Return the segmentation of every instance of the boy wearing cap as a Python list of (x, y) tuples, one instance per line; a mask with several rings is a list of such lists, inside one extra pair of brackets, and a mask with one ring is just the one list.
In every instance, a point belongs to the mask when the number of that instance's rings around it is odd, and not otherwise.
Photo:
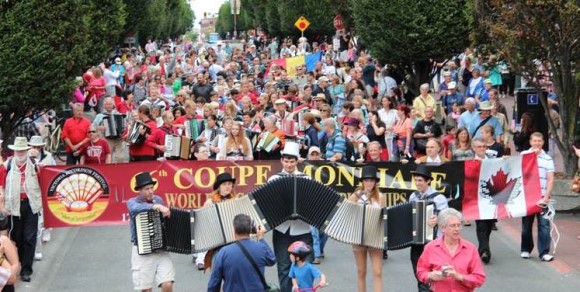
[(447, 84), (446, 96), (442, 97), (442, 104), (445, 108), (446, 114), (450, 114), (453, 110), (452, 111), (453, 104), (457, 104), (459, 106), (463, 105), (464, 101), (463, 95), (457, 91), (457, 86), (456, 82), (452, 81)]
[(161, 212), (164, 217), (170, 217), (171, 210), (163, 204), (162, 198), (154, 194), (155, 188), (157, 181), (153, 180), (149, 172), (143, 172), (136, 175), (136, 183), (134, 189), (139, 194), (128, 201), (127, 206), (130, 216), (131, 243), (133, 243), (131, 264), (132, 268), (132, 277), (135, 290), (150, 291), (155, 287), (161, 287), (162, 291), (167, 292), (173, 290), (174, 275), (175, 275), (174, 267), (168, 252), (162, 251), (144, 255), (139, 255), (137, 249), (137, 237), (135, 220), (135, 216), (140, 213), (153, 210)]
[[(442, 194), (434, 190), (429, 186), (433, 178), (425, 165), (420, 164), (415, 171), (411, 171), (412, 177), (417, 189), (417, 190), (412, 193), (409, 198), (409, 202), (412, 202), (421, 200), (425, 200), (427, 204), (434, 204), (434, 213), (433, 217), (429, 219), (428, 226), (427, 228), (435, 228), (437, 224), (437, 214), (441, 211), (448, 208), (447, 198)], [(415, 277), (417, 277), (417, 264), (425, 245), (425, 244), (411, 245), (410, 256)], [(422, 282), (417, 278), (419, 292), (426, 292), (430, 291), (429, 286), (425, 283)], [(439, 231), (435, 232), (436, 236), (440, 236)]]

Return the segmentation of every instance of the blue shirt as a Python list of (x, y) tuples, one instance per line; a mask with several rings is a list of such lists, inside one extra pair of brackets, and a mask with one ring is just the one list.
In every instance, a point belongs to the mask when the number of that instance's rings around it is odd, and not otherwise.
[(151, 211), (154, 204), (158, 204), (163, 205), (163, 201), (160, 196), (154, 195), (152, 201), (148, 203), (142, 195), (138, 195), (127, 202), (127, 207), (129, 212), (130, 218), (131, 242), (135, 244), (137, 243), (136, 239), (135, 216), (140, 213), (147, 211)]
[[(218, 252), (213, 261), (212, 271), (208, 285), (207, 292), (219, 292), (221, 288), (221, 282), (224, 281), (223, 288), (224, 292), (250, 291), (264, 292), (264, 286), (249, 260), (246, 257), (243, 252), (237, 244), (233, 243), (224, 247)], [(249, 239), (244, 239), (239, 241), (247, 250), (252, 257), (263, 275), (265, 266), (273, 266), (276, 261), (274, 253), (264, 239), (257, 241)]]
[(461, 114), (459, 119), (458, 128), (462, 128), (463, 127), (467, 128), (476, 117), (479, 116), (479, 112), (476, 110), (475, 110), (472, 112), (471, 112), (467, 110)]
[(444, 97), (443, 104), (445, 107), (447, 111), (447, 113), (451, 113), (452, 111), (452, 106), (455, 102), (456, 103), (461, 106), (464, 102), (462, 94), (456, 92), (453, 94), (448, 94)]
[(328, 159), (332, 157), (335, 153), (342, 153), (342, 160), (346, 159), (345, 154), (346, 156), (346, 142), (344, 138), (343, 138), (341, 134), (335, 131), (333, 134), (333, 136), (328, 138), (328, 143), (327, 141), (326, 149), (325, 158)]
[(299, 288), (302, 289), (309, 288), (313, 288), (314, 282), (317, 279), (321, 277), (320, 271), (310, 263), (306, 262), (303, 266), (299, 266), (294, 263), (290, 269), (289, 277), (292, 279), (296, 279)]
[[(483, 120), (480, 115), (476, 115), (472, 120), (470, 124), (466, 125), (466, 126), (471, 137), (475, 138), (476, 137), (480, 137), (481, 135), (481, 126), (475, 133), (476, 129)], [(494, 129), (494, 138), (496, 138), (503, 134), (503, 129), (498, 119), (493, 116), (489, 117), (491, 118), (483, 125), (491, 125)]]

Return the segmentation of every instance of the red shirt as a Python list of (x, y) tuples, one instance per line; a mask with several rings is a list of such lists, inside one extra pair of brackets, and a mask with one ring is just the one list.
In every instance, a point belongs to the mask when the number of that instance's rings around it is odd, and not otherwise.
[(165, 136), (168, 134), (176, 134), (177, 132), (175, 127), (170, 127), (172, 128), (167, 127), (165, 124), (155, 130), (149, 137), (147, 137), (145, 144), (152, 148), (155, 148), (155, 146), (160, 145), (165, 145)]
[[(91, 123), (86, 117), (78, 118), (73, 117), (66, 120), (63, 127), (61, 136), (63, 139), (67, 138), (71, 140), (72, 145), (76, 145), (88, 137), (88, 131), (90, 127)], [(66, 152), (71, 152), (71, 148), (66, 145)]]
[(107, 141), (103, 139), (99, 138), (95, 143), (91, 141), (85, 144), (81, 150), (81, 155), (85, 156), (84, 164), (106, 164), (106, 156), (111, 153), (110, 147)]
[[(188, 121), (193, 119), (187, 115), (183, 115), (174, 120), (176, 121), (172, 124), (177, 125), (182, 125), (187, 121)], [(204, 119), (203, 116), (200, 115), (196, 115), (195, 118), (197, 120), (202, 120)]]
[(116, 105), (117, 111), (121, 114), (127, 114), (130, 112), (135, 109), (135, 107), (134, 103), (130, 103), (129, 105), (124, 101), (123, 101)]
[(456, 271), (464, 276), (464, 281), (460, 282), (451, 277), (447, 277), (442, 280), (431, 282), (431, 288), (434, 292), (441, 291), (474, 291), (475, 288), (482, 286), (486, 279), (486, 277), (477, 248), (471, 243), (461, 238), (455, 254), (452, 256), (443, 242), (444, 236), (427, 244), (417, 264), (417, 276), (419, 280), (425, 283), (429, 283), (428, 273), (432, 271), (441, 271), (442, 266), (452, 266)]
[[(106, 84), (106, 81), (104, 77), (99, 77), (101, 78), (93, 78), (90, 82), (88, 86), (88, 87), (90, 91), (89, 97), (93, 95), (94, 95), (98, 98), (99, 98), (105, 94), (105, 90), (104, 88)], [(96, 88), (99, 87), (98, 89)]]
[[(129, 148), (129, 152), (131, 156), (155, 156), (155, 149), (150, 147), (145, 143), (141, 144), (143, 145), (131, 145)], [(154, 120), (150, 120), (144, 123), (150, 128), (150, 135), (155, 132), (157, 128), (157, 124)]]

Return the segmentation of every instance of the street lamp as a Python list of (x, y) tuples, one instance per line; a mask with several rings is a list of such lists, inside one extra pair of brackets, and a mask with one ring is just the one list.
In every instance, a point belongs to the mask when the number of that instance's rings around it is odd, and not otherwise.
[(231, 14), (233, 15), (234, 25), (234, 30), (233, 34), (234, 38), (237, 38), (237, 18), (236, 16), (240, 14), (240, 10), (241, 2), (240, 0), (230, 0)]

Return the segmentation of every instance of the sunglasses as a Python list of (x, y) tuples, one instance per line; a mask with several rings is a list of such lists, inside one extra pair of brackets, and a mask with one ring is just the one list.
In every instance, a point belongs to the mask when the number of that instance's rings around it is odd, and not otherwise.
[(96, 133), (96, 131), (94, 131), (90, 130), (90, 131), (87, 132), (89, 133)]

